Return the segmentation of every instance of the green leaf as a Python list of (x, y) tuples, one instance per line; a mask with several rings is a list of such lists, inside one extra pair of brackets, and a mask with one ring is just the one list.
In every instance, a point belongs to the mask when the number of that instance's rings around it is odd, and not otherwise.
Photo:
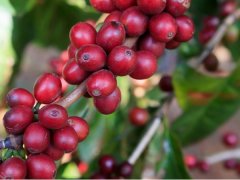
[(22, 15), (27, 12), (31, 10), (33, 8), (37, 1), (35, 0), (9, 0), (12, 5), (13, 6), (15, 10), (17, 15)]

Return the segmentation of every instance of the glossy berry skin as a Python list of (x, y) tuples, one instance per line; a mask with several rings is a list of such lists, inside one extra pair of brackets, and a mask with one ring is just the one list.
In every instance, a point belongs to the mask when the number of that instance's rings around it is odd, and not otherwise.
[(167, 0), (166, 11), (173, 15), (173, 16), (177, 17), (183, 15), (189, 8), (191, 4), (191, 0)]
[(90, 2), (91, 6), (95, 8), (97, 10), (104, 13), (109, 13), (115, 10), (116, 9), (112, 1), (113, 0), (90, 0)]
[(105, 97), (95, 97), (94, 100), (94, 104), (98, 111), (103, 114), (113, 114), (111, 113), (115, 112), (119, 105), (121, 101), (121, 93), (119, 88), (117, 87), (111, 94)]
[(173, 50), (171, 49), (176, 49), (181, 43), (177, 41), (173, 40), (172, 40), (168, 42), (167, 42), (165, 47), (167, 48), (165, 49)]
[(121, 16), (120, 21), (124, 26), (126, 30), (126, 34), (129, 36), (139, 36), (145, 33), (145, 32), (147, 28), (148, 21), (148, 17), (136, 6), (135, 6), (127, 9), (123, 12)]
[(115, 159), (113, 157), (109, 155), (105, 155), (100, 158), (98, 163), (99, 163), (100, 170), (102, 173), (107, 175), (112, 173), (114, 171), (116, 163)]
[(62, 150), (67, 153), (71, 152), (75, 150), (78, 144), (78, 136), (74, 129), (72, 127), (68, 126), (67, 126), (60, 129), (54, 131), (53, 138), (54, 146), (59, 149)]
[(203, 62), (204, 68), (208, 71), (213, 72), (217, 70), (219, 65), (219, 62), (217, 58), (214, 54), (210, 54)]
[(75, 131), (77, 133), (79, 142), (83, 141), (88, 135), (89, 133), (89, 126), (87, 122), (83, 119), (79, 117), (73, 116), (71, 117), (69, 117), (68, 120), (68, 125), (72, 127)]
[(35, 100), (33, 96), (28, 90), (21, 88), (15, 88), (8, 92), (8, 93), (6, 97), (6, 99), (8, 106), (12, 107), (17, 106), (21, 106), (21, 105), (30, 107), (31, 108), (32, 108), (35, 102)]
[(215, 28), (217, 27), (207, 27), (203, 29), (199, 32), (199, 33), (198, 37), (199, 41), (202, 45), (204, 45), (209, 42), (209, 41), (214, 35), (217, 29)]
[(137, 79), (147, 79), (149, 78), (156, 72), (157, 68), (157, 60), (155, 55), (149, 51), (138, 51), (137, 53), (136, 51), (137, 59), (137, 63), (135, 69), (130, 75), (132, 78)]
[(160, 57), (164, 52), (165, 47), (165, 43), (160, 42), (155, 40), (150, 34), (145, 34), (145, 35), (140, 37), (139, 41), (138, 45), (139, 43), (139, 48), (140, 50), (144, 50), (151, 51), (156, 57)]
[(60, 159), (61, 159), (64, 154), (64, 151), (61, 150), (55, 147), (51, 144), (49, 144), (49, 145), (45, 151), (43, 152), (55, 161), (59, 160)]
[(77, 63), (75, 59), (72, 59), (64, 66), (62, 74), (64, 79), (66, 79), (64, 80), (70, 84), (75, 85), (81, 84), (80, 83), (82, 82), (87, 78), (89, 73), (82, 69)]
[(40, 153), (44, 151), (49, 146), (50, 140), (50, 132), (38, 122), (34, 123), (33, 123), (27, 127), (24, 133), (23, 138), (23, 142), (25, 146), (26, 149), (32, 154)]
[(52, 129), (58, 129), (64, 127), (67, 123), (68, 114), (65, 108), (59, 105), (55, 104), (49, 104), (51, 105), (47, 105), (40, 109), (38, 115), (40, 123), (47, 128)]
[(70, 31), (69, 37), (71, 41), (72, 44), (77, 48), (79, 48), (84, 45), (89, 44), (94, 44), (95, 42), (97, 32), (96, 32), (95, 28), (90, 25), (90, 24), (82, 22), (80, 22), (72, 26), (72, 27)]
[(237, 1), (235, 0), (224, 0), (220, 5), (219, 11), (221, 16), (224, 17), (225, 17), (231, 14), (236, 10), (237, 6)]
[(115, 77), (111, 71), (105, 70), (104, 69), (99, 71), (98, 71), (90, 75), (86, 82), (86, 84), (87, 92), (93, 97), (102, 97), (110, 95), (116, 88), (117, 86), (117, 82)]
[(102, 69), (105, 65), (107, 57), (106, 53), (105, 52), (102, 47), (99, 46), (94, 44), (89, 44), (91, 45), (86, 45), (81, 48), (77, 53), (76, 58), (76, 60), (80, 67), (86, 71), (96, 71)]
[(120, 18), (122, 14), (122, 12), (120, 11), (114, 11), (108, 15), (104, 21), (104, 23), (114, 21), (120, 22)]
[(112, 0), (114, 4), (114, 5), (117, 9), (121, 10), (121, 11), (126, 9), (132, 6), (136, 5), (136, 0)]
[(117, 46), (111, 51), (108, 57), (107, 64), (108, 67), (113, 74), (120, 76), (125, 76), (131, 73), (135, 68), (137, 61), (136, 53), (130, 48), (129, 48), (125, 46)]
[(68, 55), (69, 59), (75, 58), (75, 56), (77, 52), (78, 49), (72, 44), (71, 43), (68, 47), (67, 52), (68, 50)]
[(203, 19), (203, 24), (205, 28), (210, 27), (214, 27), (215, 28), (220, 24), (220, 20), (219, 17), (215, 16), (208, 16)]
[(62, 86), (60, 78), (54, 74), (48, 73), (44, 73), (38, 78), (34, 86), (34, 95), (36, 99), (39, 103), (45, 104), (49, 104), (55, 101), (61, 94), (61, 90)]
[(6, 130), (9, 134), (14, 134), (14, 135), (22, 133), (28, 125), (32, 122), (33, 118), (33, 113), (31, 108), (24, 106), (17, 106), (12, 108), (4, 115), (3, 120), (4, 126)]
[(125, 178), (129, 178), (131, 175), (133, 170), (133, 166), (129, 163), (128, 162), (125, 162), (121, 163), (117, 169), (117, 174), (121, 177)]
[(166, 5), (166, 0), (150, 0), (152, 1), (146, 0), (137, 0), (137, 3), (141, 10), (145, 13), (150, 15), (159, 14), (165, 9)]
[(192, 19), (187, 16), (183, 15), (184, 16), (177, 17), (176, 20), (177, 26), (178, 28), (176, 36), (175, 35), (174, 40), (175, 40), (179, 42), (184, 42), (189, 41), (193, 37), (195, 29), (194, 24), (192, 20)]
[(129, 119), (132, 124), (136, 126), (142, 126), (146, 124), (149, 120), (149, 114), (146, 110), (142, 108), (135, 107), (133, 108), (129, 111)]
[(25, 161), (20, 158), (16, 157), (11, 157), (3, 162), (0, 166), (0, 178), (3, 179), (25, 179), (26, 177), (27, 171)]
[(159, 84), (159, 88), (164, 92), (170, 92), (168, 93), (173, 92), (172, 77), (168, 75), (164, 75), (160, 80)]
[(225, 145), (229, 147), (236, 147), (238, 143), (238, 138), (237, 134), (236, 134), (232, 132), (228, 132), (224, 134), (222, 140)]
[(103, 25), (99, 31), (96, 38), (96, 43), (104, 49), (105, 51), (109, 52), (116, 46), (120, 45), (125, 41), (125, 37), (126, 35), (124, 27), (120, 22), (112, 21), (113, 22), (108, 22), (103, 24)]
[(197, 163), (197, 167), (200, 168), (198, 169), (204, 173), (208, 172), (210, 168), (208, 163), (204, 161), (200, 161)]
[(39, 154), (37, 155), (32, 155), (28, 156), (27, 162), (28, 178), (33, 179), (52, 179), (55, 177), (56, 173), (56, 166), (53, 160), (48, 156), (44, 154)]
[(185, 164), (189, 169), (193, 169), (197, 167), (197, 158), (193, 155), (186, 155), (185, 157), (184, 155), (184, 160)]
[(177, 32), (177, 25), (176, 21), (170, 14), (166, 13), (161, 13), (161, 14), (153, 16), (150, 20), (149, 25), (149, 29), (150, 33), (154, 39), (155, 38), (157, 41), (164, 42), (168, 42), (174, 38)]
[(224, 163), (224, 167), (227, 169), (235, 169), (237, 167), (238, 161), (235, 159), (228, 159), (230, 160), (226, 160)]

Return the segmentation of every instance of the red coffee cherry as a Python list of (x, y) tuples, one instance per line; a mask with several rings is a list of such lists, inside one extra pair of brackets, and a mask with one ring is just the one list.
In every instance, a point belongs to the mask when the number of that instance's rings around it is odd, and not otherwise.
[(151, 18), (149, 24), (149, 29), (150, 33), (154, 39), (155, 38), (157, 41), (164, 42), (168, 42), (174, 38), (177, 32), (177, 26), (175, 18), (173, 18), (170, 14), (166, 13), (163, 13), (156, 15)]
[(96, 43), (104, 49), (105, 51), (110, 52), (114, 47), (122, 44), (125, 40), (125, 36), (126, 36), (124, 27), (120, 22), (112, 21), (113, 22), (108, 22), (103, 24), (103, 25), (99, 31), (96, 38)]
[(115, 77), (112, 73), (112, 72), (103, 69), (103, 70), (98, 71), (90, 75), (86, 82), (86, 84), (87, 92), (93, 97), (101, 97), (110, 95), (116, 88), (117, 86), (117, 82)]
[(69, 126), (71, 126), (75, 131), (77, 133), (79, 142), (83, 141), (88, 135), (89, 133), (89, 126), (87, 122), (83, 119), (79, 117), (73, 116), (68, 118), (68, 122)]
[(68, 47), (67, 51), (68, 51), (69, 60), (70, 59), (75, 58), (75, 56), (77, 52), (78, 49), (72, 44), (71, 43)]
[(94, 44), (90, 44), (92, 45), (86, 45), (81, 48), (77, 53), (76, 58), (76, 60), (80, 67), (86, 71), (96, 71), (102, 69), (105, 65), (107, 57), (106, 53), (105, 52), (102, 47), (99, 46)]
[(187, 154), (189, 155), (184, 156), (184, 161), (186, 165), (189, 169), (193, 169), (197, 167), (197, 158), (193, 155)]
[(145, 13), (151, 15), (155, 14), (159, 14), (165, 9), (166, 5), (166, 0), (151, 0), (151, 2), (148, 0), (137, 0), (137, 3), (141, 10)]
[(90, 24), (82, 22), (80, 22), (72, 26), (72, 27), (70, 31), (69, 37), (71, 41), (72, 44), (77, 48), (79, 48), (84, 45), (89, 44), (95, 44), (96, 35), (97, 33), (94, 27), (93, 28)]
[(11, 157), (3, 162), (0, 166), (0, 178), (3, 179), (25, 179), (26, 177), (27, 171), (25, 161), (20, 158), (16, 157)]
[(166, 43), (166, 49), (173, 50), (171, 49), (176, 49), (181, 43), (177, 41), (173, 40), (172, 40)]
[(55, 101), (61, 94), (61, 89), (62, 87), (60, 78), (54, 74), (48, 73), (44, 73), (39, 77), (35, 83), (34, 88), (34, 95), (36, 99), (39, 103), (45, 104), (49, 104)]
[(33, 96), (28, 90), (21, 88), (15, 88), (8, 92), (8, 93), (6, 97), (6, 99), (8, 106), (12, 107), (17, 106), (21, 106), (21, 105), (30, 107), (31, 109), (34, 106), (35, 100)]
[(117, 174), (121, 177), (125, 178), (129, 178), (131, 175), (133, 170), (133, 166), (129, 163), (127, 161), (122, 163), (121, 163), (117, 169)]
[(99, 163), (100, 171), (104, 174), (108, 175), (110, 174), (114, 171), (116, 163), (115, 159), (111, 156), (109, 155), (106, 155), (102, 156), (99, 160), (98, 165)]
[(165, 47), (165, 43), (160, 42), (155, 40), (150, 34), (146, 34), (142, 36), (141, 36), (138, 43), (139, 44), (139, 48), (140, 50), (144, 50), (151, 51), (156, 57), (160, 57), (164, 52)]
[(123, 13), (120, 19), (120, 21), (124, 26), (126, 30), (126, 34), (129, 36), (139, 36), (145, 33), (146, 29), (147, 31), (148, 17), (136, 6), (126, 9)]
[(53, 71), (55, 73), (60, 76), (62, 75), (62, 70), (65, 64), (66, 63), (59, 58), (53, 58), (52, 60), (51, 58), (49, 65), (50, 63), (51, 68)]
[(113, 2), (116, 8), (118, 8), (120, 10), (124, 10), (132, 6), (136, 5), (136, 0), (113, 0)]
[(92, 6), (97, 10), (104, 13), (109, 13), (115, 10), (116, 9), (112, 1), (113, 0), (90, 0), (90, 2), (91, 6)]
[(111, 21), (115, 21), (120, 22), (120, 18), (122, 14), (122, 12), (120, 11), (114, 11), (108, 15), (104, 21), (104, 23), (111, 22)]
[(40, 123), (47, 128), (52, 129), (58, 129), (64, 127), (67, 123), (68, 114), (65, 108), (59, 105), (55, 104), (50, 104), (45, 106), (39, 110), (38, 115)]
[(11, 109), (5, 114), (3, 118), (4, 126), (6, 130), (9, 134), (14, 134), (14, 135), (22, 133), (28, 125), (32, 122), (33, 118), (33, 114), (32, 109), (26, 106), (16, 106)]
[(142, 126), (146, 124), (149, 120), (149, 114), (147, 110), (146, 112), (146, 110), (142, 108), (135, 107), (133, 108), (129, 111), (129, 119), (132, 124), (136, 126)]
[(230, 160), (226, 160), (224, 163), (224, 167), (227, 169), (235, 169), (237, 167), (238, 161), (235, 159), (228, 159)]
[(197, 165), (199, 169), (200, 170), (204, 173), (208, 172), (210, 168), (208, 163), (204, 161), (199, 161)]
[(173, 92), (172, 77), (168, 75), (164, 75), (160, 80), (159, 84), (159, 88), (164, 92), (170, 92), (168, 93)]
[(225, 17), (231, 14), (236, 10), (237, 6), (237, 1), (235, 0), (224, 0), (220, 5), (219, 11), (221, 16), (224, 17)]
[(77, 63), (75, 59), (71, 59), (64, 67), (62, 74), (64, 79), (70, 84), (75, 85), (77, 85), (84, 81), (88, 76), (89, 73), (88, 73), (80, 67)]
[(125, 46), (117, 46), (111, 51), (108, 57), (107, 64), (108, 67), (113, 74), (120, 76), (125, 76), (131, 73), (135, 68), (137, 61), (136, 57), (136, 53), (131, 49)]
[(94, 104), (98, 111), (103, 114), (113, 114), (111, 113), (115, 112), (119, 105), (121, 100), (121, 93), (119, 88), (117, 87), (109, 96), (103, 97), (95, 97), (94, 100)]
[(219, 62), (217, 58), (214, 54), (211, 53), (208, 57), (204, 59), (203, 63), (204, 67), (207, 71), (213, 72), (217, 70), (219, 65)]
[(167, 0), (166, 11), (173, 15), (173, 16), (177, 17), (183, 15), (189, 8), (191, 4), (191, 0)]
[(176, 18), (176, 21), (178, 29), (176, 36), (175, 35), (174, 40), (178, 41), (179, 42), (184, 42), (189, 41), (193, 37), (195, 29), (194, 24), (192, 20), (192, 19), (187, 16), (180, 16)]
[(71, 152), (75, 150), (78, 144), (78, 136), (74, 129), (72, 127), (68, 126), (67, 126), (60, 129), (54, 131), (53, 138), (54, 146), (59, 149), (62, 150), (67, 153)]
[(203, 29), (199, 32), (198, 36), (199, 42), (203, 45), (204, 45), (209, 42), (209, 41), (214, 35), (217, 29), (215, 28), (217, 27), (207, 27)]
[(59, 160), (60, 159), (61, 159), (64, 154), (64, 151), (61, 150), (55, 147), (51, 144), (49, 144), (49, 145), (45, 151), (44, 153), (46, 154), (55, 161)]
[(69, 59), (68, 52), (69, 51), (65, 50), (61, 52), (59, 58), (61, 59), (59, 60), (66, 63)]
[(137, 63), (135, 69), (130, 75), (132, 78), (137, 79), (147, 79), (149, 78), (156, 72), (157, 68), (157, 60), (154, 54), (149, 51), (138, 51), (137, 53), (136, 51), (137, 59)]
[(222, 140), (225, 145), (229, 147), (236, 147), (238, 143), (238, 138), (237, 134), (236, 134), (232, 132), (228, 132), (224, 134)]
[(208, 16), (204, 18), (203, 21), (204, 28), (210, 27), (214, 27), (214, 28), (218, 27), (219, 23), (220, 25), (220, 21), (219, 17), (215, 16)]
[(38, 154), (40, 155), (32, 155), (28, 156), (27, 162), (28, 178), (35, 179), (52, 179), (55, 177), (56, 173), (56, 166), (53, 160), (48, 156), (43, 154)]
[(40, 153), (44, 151), (48, 146), (50, 142), (50, 134), (48, 130), (39, 123), (37, 122), (35, 123), (33, 123), (27, 127), (24, 133), (23, 138), (23, 142), (25, 146), (26, 149), (32, 154)]

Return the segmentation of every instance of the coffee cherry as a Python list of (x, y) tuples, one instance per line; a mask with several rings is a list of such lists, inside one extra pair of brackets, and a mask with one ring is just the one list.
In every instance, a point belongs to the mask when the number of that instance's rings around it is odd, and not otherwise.
[(208, 57), (204, 59), (203, 64), (206, 70), (212, 72), (216, 71), (218, 69), (219, 63), (218, 59), (217, 58), (214, 54), (211, 53)]
[(63, 75), (62, 74), (62, 71), (65, 64), (66, 63), (59, 58), (54, 58), (50, 60), (50, 65), (53, 70), (53, 72), (57, 74), (59, 76)]
[(149, 30), (153, 38), (154, 38), (158, 41), (163, 42), (168, 42), (174, 38), (177, 32), (177, 26), (176, 21), (170, 14), (166, 13), (163, 13), (156, 15), (151, 18), (149, 24)]
[(215, 28), (217, 27), (207, 27), (203, 29), (199, 32), (198, 36), (199, 42), (203, 45), (204, 45), (209, 42), (209, 41), (214, 35), (217, 29)]
[(156, 72), (157, 68), (157, 60), (154, 54), (149, 51), (138, 51), (137, 53), (136, 51), (137, 59), (137, 63), (135, 69), (130, 75), (132, 78), (137, 79), (147, 79), (149, 78)]
[(112, 21), (113, 22), (108, 22), (103, 24), (103, 25), (99, 31), (96, 38), (96, 43), (100, 46), (106, 51), (109, 52), (116, 46), (120, 45), (124, 42), (125, 38), (125, 31), (124, 27), (120, 22)]
[(167, 0), (166, 11), (170, 13), (171, 14), (176, 17), (179, 16), (183, 15), (189, 8), (191, 4), (191, 0)]
[(220, 25), (220, 21), (219, 17), (215, 16), (208, 16), (204, 18), (203, 21), (204, 28), (213, 27), (215, 28), (218, 27), (219, 23)]
[(32, 155), (28, 156), (27, 162), (28, 178), (35, 179), (52, 179), (55, 177), (56, 173), (56, 166), (53, 160), (48, 156), (43, 154), (38, 154), (40, 155)]
[(176, 49), (178, 46), (179, 48), (179, 46), (181, 43), (177, 41), (173, 40), (172, 40), (166, 43), (166, 49), (173, 50), (171, 49)]
[(26, 177), (27, 171), (25, 161), (20, 158), (16, 157), (11, 157), (3, 162), (0, 166), (0, 178), (3, 179), (25, 179)]
[(136, 5), (136, 0), (113, 0), (113, 2), (116, 8), (118, 8), (120, 10), (124, 10), (132, 6)]
[(127, 9), (123, 12), (121, 16), (120, 21), (124, 26), (126, 30), (126, 34), (129, 36), (139, 36), (145, 33), (145, 32), (147, 28), (148, 21), (148, 17), (136, 6), (135, 6)]
[(39, 123), (37, 122), (35, 123), (33, 123), (27, 127), (24, 133), (23, 138), (23, 142), (25, 146), (25, 147), (30, 153), (34, 154), (43, 152), (49, 146), (50, 140), (50, 134), (48, 130)]
[(61, 52), (59, 56), (60, 60), (61, 61), (66, 63), (69, 59), (68, 52), (69, 51), (65, 50)]
[(209, 164), (207, 162), (203, 161), (199, 161), (197, 165), (197, 166), (201, 172), (202, 171), (204, 173), (208, 172), (209, 170)]
[(75, 59), (72, 59), (64, 66), (62, 74), (64, 79), (70, 84), (75, 85), (77, 85), (84, 81), (87, 77), (89, 73), (88, 73), (80, 67), (77, 63)]
[(151, 51), (156, 57), (160, 57), (164, 52), (165, 47), (165, 43), (160, 42), (155, 40), (150, 34), (146, 34), (142, 36), (141, 36), (138, 43), (139, 44), (139, 48), (140, 50), (144, 50)]
[(136, 57), (136, 53), (131, 49), (125, 46), (116, 46), (111, 52), (108, 57), (107, 64), (108, 67), (113, 74), (120, 76), (125, 76), (131, 73), (135, 68), (137, 61)]
[(193, 37), (195, 29), (194, 27), (194, 23), (193, 23), (192, 19), (187, 16), (180, 16), (176, 18), (176, 21), (178, 29), (176, 36), (175, 35), (174, 40), (178, 41), (179, 42), (184, 42), (189, 41)]
[(111, 21), (115, 21), (120, 22), (120, 18), (122, 14), (122, 12), (120, 11), (114, 11), (108, 15), (104, 21), (104, 23), (111, 22)]
[(235, 169), (237, 167), (238, 161), (235, 159), (228, 159), (230, 160), (226, 160), (224, 163), (224, 167), (227, 169)]
[(141, 10), (145, 13), (150, 15), (159, 14), (165, 9), (166, 5), (166, 0), (150, 0), (152, 1), (146, 0), (137, 0), (137, 3)]
[(32, 122), (33, 118), (33, 114), (32, 109), (26, 106), (16, 106), (11, 109), (5, 114), (3, 118), (4, 126), (6, 130), (9, 134), (14, 134), (14, 135), (22, 133), (28, 125)]
[(105, 155), (100, 158), (98, 164), (99, 162), (100, 171), (104, 174), (108, 175), (112, 173), (114, 171), (116, 163), (114, 158), (112, 156), (108, 155)]
[(236, 134), (232, 132), (228, 132), (223, 135), (223, 139), (222, 140), (225, 145), (229, 147), (236, 147), (238, 143), (238, 139), (237, 134)]
[(68, 51), (69, 60), (70, 59), (75, 58), (75, 56), (77, 52), (78, 49), (72, 44), (71, 43), (68, 47), (67, 51)]
[(39, 103), (45, 104), (49, 104), (55, 101), (61, 94), (61, 90), (62, 86), (59, 77), (54, 74), (49, 73), (45, 73), (40, 76), (35, 83), (34, 88), (34, 95), (36, 99)]
[(72, 26), (72, 27), (70, 31), (69, 37), (71, 41), (72, 44), (77, 48), (79, 48), (84, 45), (89, 44), (94, 44), (95, 42), (97, 32), (96, 32), (95, 28), (88, 24), (89, 23), (80, 22)]
[(186, 165), (189, 169), (193, 169), (196, 168), (197, 164), (197, 158), (193, 155), (187, 155), (184, 157), (184, 161)]
[(116, 79), (112, 73), (112, 72), (103, 69), (103, 70), (98, 71), (90, 75), (86, 82), (86, 84), (87, 92), (93, 97), (101, 97), (110, 95), (116, 88), (117, 87), (117, 83)]
[(235, 0), (224, 0), (220, 5), (219, 11), (221, 16), (224, 17), (225, 17), (231, 14), (236, 10), (237, 6), (237, 1)]
[(55, 161), (59, 160), (60, 159), (61, 159), (64, 154), (64, 151), (61, 150), (57, 148), (50, 144), (49, 145), (45, 151), (44, 153), (46, 154)]
[(164, 75), (160, 80), (159, 84), (159, 88), (164, 92), (170, 92), (168, 93), (173, 92), (172, 77), (168, 75)]
[(113, 0), (90, 0), (90, 2), (91, 6), (95, 8), (97, 10), (104, 13), (109, 13), (115, 10), (116, 9), (112, 1)]
[(133, 169), (132, 165), (131, 164), (127, 162), (122, 162), (124, 163), (121, 163), (117, 169), (117, 174), (121, 177), (125, 178), (129, 178), (131, 176)]
[(149, 115), (148, 111), (147, 111), (144, 109), (136, 107), (132, 108), (129, 112), (129, 119), (132, 124), (136, 126), (142, 126), (146, 124), (149, 120)]
[(119, 105), (121, 100), (121, 93), (118, 87), (111, 93), (111, 94), (105, 97), (95, 97), (94, 100), (94, 104), (98, 111), (103, 114), (110, 114), (114, 112), (115, 112)]
[(58, 129), (64, 127), (67, 123), (68, 114), (65, 108), (59, 105), (55, 104), (50, 104), (45, 106), (39, 110), (39, 115), (38, 115), (40, 123), (47, 128), (52, 129)]
[(93, 27), (95, 28), (96, 22), (96, 21), (92, 19), (88, 19), (84, 22), (87, 23)]
[(106, 53), (105, 52), (100, 46), (93, 44), (89, 45), (86, 45), (81, 48), (77, 53), (76, 58), (76, 60), (80, 67), (86, 71), (96, 71), (102, 69), (105, 65), (107, 57)]
[(71, 117), (69, 117), (68, 120), (68, 124), (74, 129), (78, 136), (78, 140), (81, 142), (82, 141), (88, 136), (89, 132), (89, 126), (87, 122), (83, 119), (79, 117), (73, 116)]
[(62, 150), (67, 153), (71, 152), (75, 150), (78, 144), (78, 136), (74, 129), (72, 127), (68, 126), (67, 126), (60, 129), (54, 131), (53, 138), (54, 146), (59, 149)]

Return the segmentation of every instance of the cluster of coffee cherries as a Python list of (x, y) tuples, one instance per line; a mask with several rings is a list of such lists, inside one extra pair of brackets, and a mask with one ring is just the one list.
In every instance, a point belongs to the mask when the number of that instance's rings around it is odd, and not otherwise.
[(109, 155), (105, 155), (101, 156), (98, 162), (99, 167), (99, 171), (93, 174), (90, 178), (93, 179), (113, 179), (128, 178), (131, 176), (133, 169), (132, 165), (129, 162), (125, 161), (119, 164), (117, 164), (117, 162), (113, 156)]
[[(58, 104), (54, 103), (61, 95), (62, 89), (61, 80), (57, 75), (50, 73), (43, 73), (37, 80), (34, 86), (34, 95), (25, 89), (19, 88), (12, 89), (7, 95), (6, 101), (10, 108), (3, 118), (4, 126), (8, 134), (18, 136), (22, 136), (23, 142), (23, 147), (26, 151), (26, 161), (18, 157), (12, 157), (3, 162), (0, 166), (0, 178), (7, 178), (16, 179), (31, 178), (38, 179), (45, 178), (50, 179), (55, 177), (56, 171), (55, 161), (60, 159), (65, 153), (69, 153), (75, 151), (79, 142), (83, 141), (87, 136), (89, 132), (89, 127), (87, 123), (84, 119), (75, 116), (69, 117), (66, 109)], [(39, 108), (39, 104), (45, 104), (40, 109)], [(37, 102), (35, 106), (34, 106), (36, 98)]]

